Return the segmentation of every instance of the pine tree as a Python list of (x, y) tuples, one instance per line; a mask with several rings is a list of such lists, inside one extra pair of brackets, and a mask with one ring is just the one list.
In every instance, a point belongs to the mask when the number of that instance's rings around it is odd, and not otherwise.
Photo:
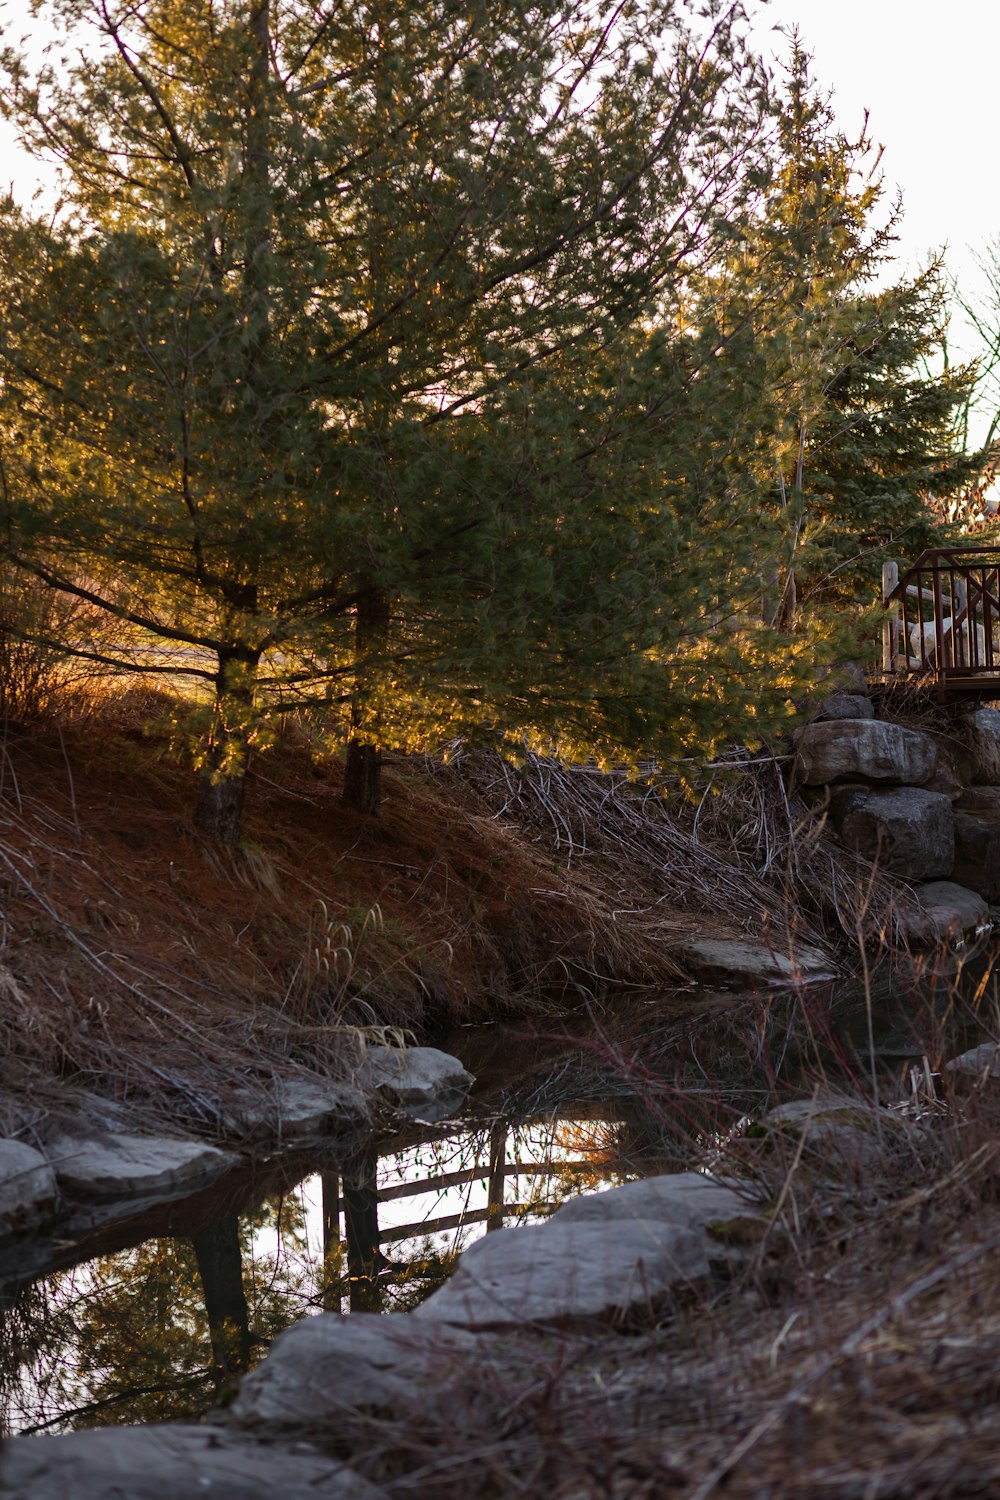
[(663, 439), (679, 452), (685, 423), (703, 424), (686, 351), (665, 357), (641, 330), (672, 314), (695, 267), (713, 259), (751, 184), (767, 106), (763, 76), (741, 45), (738, 10), (661, 1), (604, 10), (573, 1), (497, 7), (437, 0), (420, 9), (392, 0), (339, 9), (315, 0), (42, 0), (68, 51), (36, 75), (7, 48), (3, 105), (30, 145), (62, 163), (64, 207), (51, 223), (6, 204), (0, 226), (2, 502), (7, 563), (119, 620), (131, 645), (111, 655), (129, 670), (160, 670), (150, 644), (172, 648), (171, 674), (209, 685), (213, 706), (197, 751), (204, 771), (198, 825), (228, 842), (239, 838), (246, 764), (274, 702), (324, 701), (349, 740), (346, 795), (368, 811), (377, 807), (379, 746), (423, 744), (446, 731), (561, 738), (611, 754), (667, 752), (688, 739), (670, 726), (688, 684), (662, 671), (667, 642), (697, 633), (699, 566), (691, 564), (690, 484), (664, 479)]
[(792, 629), (805, 601), (815, 613), (821, 602), (872, 602), (885, 553), (918, 552), (940, 533), (931, 503), (964, 487), (978, 460), (965, 454), (959, 418), (970, 391), (972, 372), (966, 367), (947, 369), (943, 360), (946, 310), (939, 264), (910, 280), (879, 284), (891, 256), (900, 204), (884, 211), (878, 151), (865, 128), (853, 141), (835, 128), (830, 105), (811, 78), (811, 60), (794, 33), (785, 86), (778, 100), (773, 170), (760, 212), (712, 293), (711, 306), (725, 336), (754, 342), (761, 367), (758, 443), (752, 457), (758, 473), (762, 519), (773, 528), (775, 543), (764, 583), (764, 616), (778, 628)]

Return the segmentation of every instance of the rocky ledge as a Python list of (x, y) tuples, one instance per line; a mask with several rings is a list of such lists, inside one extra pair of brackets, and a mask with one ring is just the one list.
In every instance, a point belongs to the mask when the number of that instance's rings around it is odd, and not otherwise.
[(71, 1238), (76, 1219), (92, 1224), (96, 1212), (102, 1221), (135, 1213), (137, 1207), (168, 1202), (206, 1188), (237, 1167), (246, 1146), (273, 1152), (290, 1145), (327, 1142), (349, 1129), (369, 1125), (378, 1113), (435, 1121), (453, 1113), (474, 1081), (458, 1060), (434, 1048), (395, 1048), (376, 1046), (367, 1049), (354, 1081), (345, 1084), (307, 1075), (282, 1079), (267, 1091), (244, 1091), (223, 1121), (223, 1146), (179, 1135), (140, 1134), (120, 1128), (39, 1131), (30, 1143), (17, 1139), (0, 1139), (0, 1248), (14, 1252), (26, 1236), (50, 1233), (55, 1225)]

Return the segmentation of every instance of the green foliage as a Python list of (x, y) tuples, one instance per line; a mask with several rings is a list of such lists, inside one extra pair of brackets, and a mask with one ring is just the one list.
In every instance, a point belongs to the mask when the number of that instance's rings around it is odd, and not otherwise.
[(977, 458), (965, 455), (959, 421), (973, 382), (970, 368), (948, 369), (944, 360), (946, 309), (939, 264), (912, 279), (884, 285), (900, 204), (884, 208), (879, 156), (865, 127), (854, 141), (836, 130), (828, 101), (812, 81), (809, 59), (795, 36), (777, 114), (773, 169), (760, 209), (724, 271), (710, 279), (704, 296), (721, 337), (741, 344), (757, 359), (759, 439), (744, 455), (757, 467), (762, 512), (774, 524), (776, 546), (765, 596), (765, 617), (791, 627), (802, 605), (817, 620), (824, 605), (864, 604), (874, 598), (884, 556), (908, 557), (940, 537), (933, 503), (960, 492), (976, 469)]
[(798, 52), (777, 114), (764, 73), (742, 42), (738, 9), (669, 0), (606, 9), (571, 0), (501, 6), (385, 0), (332, 10), (315, 1), (40, 1), (67, 39), (65, 58), (35, 75), (7, 48), (2, 103), (28, 143), (62, 162), (64, 206), (51, 222), (6, 205), (0, 220), (0, 447), (5, 555), (16, 568), (117, 618), (128, 633), (121, 666), (203, 684), (215, 703), (196, 750), (211, 782), (238, 780), (272, 713), (302, 702), (325, 703), (334, 734), (375, 745), (422, 747), (459, 734), (609, 760), (666, 759), (767, 730), (833, 643), (809, 619), (790, 645), (788, 610), (759, 608), (774, 573), (827, 573), (878, 531), (885, 497), (864, 488), (872, 464), (892, 489), (893, 535), (909, 523), (927, 475), (942, 477), (949, 404), (961, 384), (917, 386), (909, 366), (932, 346), (933, 291), (862, 292), (890, 237), (867, 229), (879, 188), (854, 186), (857, 147), (834, 135)]

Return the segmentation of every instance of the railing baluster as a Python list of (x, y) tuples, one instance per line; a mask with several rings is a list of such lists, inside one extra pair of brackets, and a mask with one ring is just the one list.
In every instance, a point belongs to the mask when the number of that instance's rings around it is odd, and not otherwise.
[(984, 644), (985, 654), (985, 667), (987, 671), (993, 671), (995, 663), (995, 657), (993, 641), (993, 612), (989, 595), (989, 574), (983, 565), (980, 569), (981, 596), (983, 611)]
[[(883, 624), (883, 673), (889, 676), (896, 671), (898, 666), (897, 656), (899, 647), (897, 617), (897, 606), (893, 604), (891, 612), (887, 612)], [(882, 576), (883, 606), (887, 608), (890, 596), (897, 586), (899, 579), (898, 564), (886, 561), (883, 565)], [(905, 603), (903, 608), (904, 626), (904, 643), (906, 639), (905, 632)]]

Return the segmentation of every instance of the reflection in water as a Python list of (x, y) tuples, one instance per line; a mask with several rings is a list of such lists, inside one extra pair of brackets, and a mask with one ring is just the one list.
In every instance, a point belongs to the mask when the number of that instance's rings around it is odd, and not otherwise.
[(312, 1311), (405, 1310), (426, 1297), (449, 1273), (461, 1249), (480, 1234), (549, 1212), (567, 1197), (622, 1175), (617, 1123), (573, 1118), (522, 1125), (496, 1119), (473, 1131), (441, 1138), (415, 1130), (380, 1156), (371, 1145), (240, 1215), (229, 1205), (187, 1237), (158, 1237), (0, 1294), (0, 1434), (197, 1416), (221, 1398), (286, 1325)]
[(376, 1152), (374, 1145), (293, 1167), (288, 1158), (260, 1163), (256, 1205), (249, 1212), (237, 1195), (254, 1193), (250, 1171), (135, 1227), (136, 1244), (107, 1238), (80, 1250), (81, 1265), (0, 1291), (0, 1432), (190, 1417), (210, 1407), (286, 1325), (311, 1312), (409, 1309), (447, 1276), (461, 1250), (476, 1236), (543, 1216), (568, 1197), (621, 1179), (686, 1168), (705, 1157), (706, 1143), (773, 1098), (776, 1076), (793, 1065), (800, 1034), (813, 1046), (830, 1009), (807, 1012), (803, 1000), (770, 995), (737, 1011), (729, 1006), (668, 1028), (656, 1004), (623, 1019), (619, 1034), (609, 1035), (592, 1022), (587, 1034), (514, 1047), (500, 1030), (481, 1038), (480, 1057), (461, 1050), (493, 1101), (472, 1129), (412, 1125)]
[(251, 1343), (249, 1312), (243, 1281), (239, 1219), (233, 1214), (194, 1233), (191, 1240), (201, 1280), (204, 1304), (208, 1322), (212, 1356), (212, 1379), (220, 1393), (249, 1368)]

